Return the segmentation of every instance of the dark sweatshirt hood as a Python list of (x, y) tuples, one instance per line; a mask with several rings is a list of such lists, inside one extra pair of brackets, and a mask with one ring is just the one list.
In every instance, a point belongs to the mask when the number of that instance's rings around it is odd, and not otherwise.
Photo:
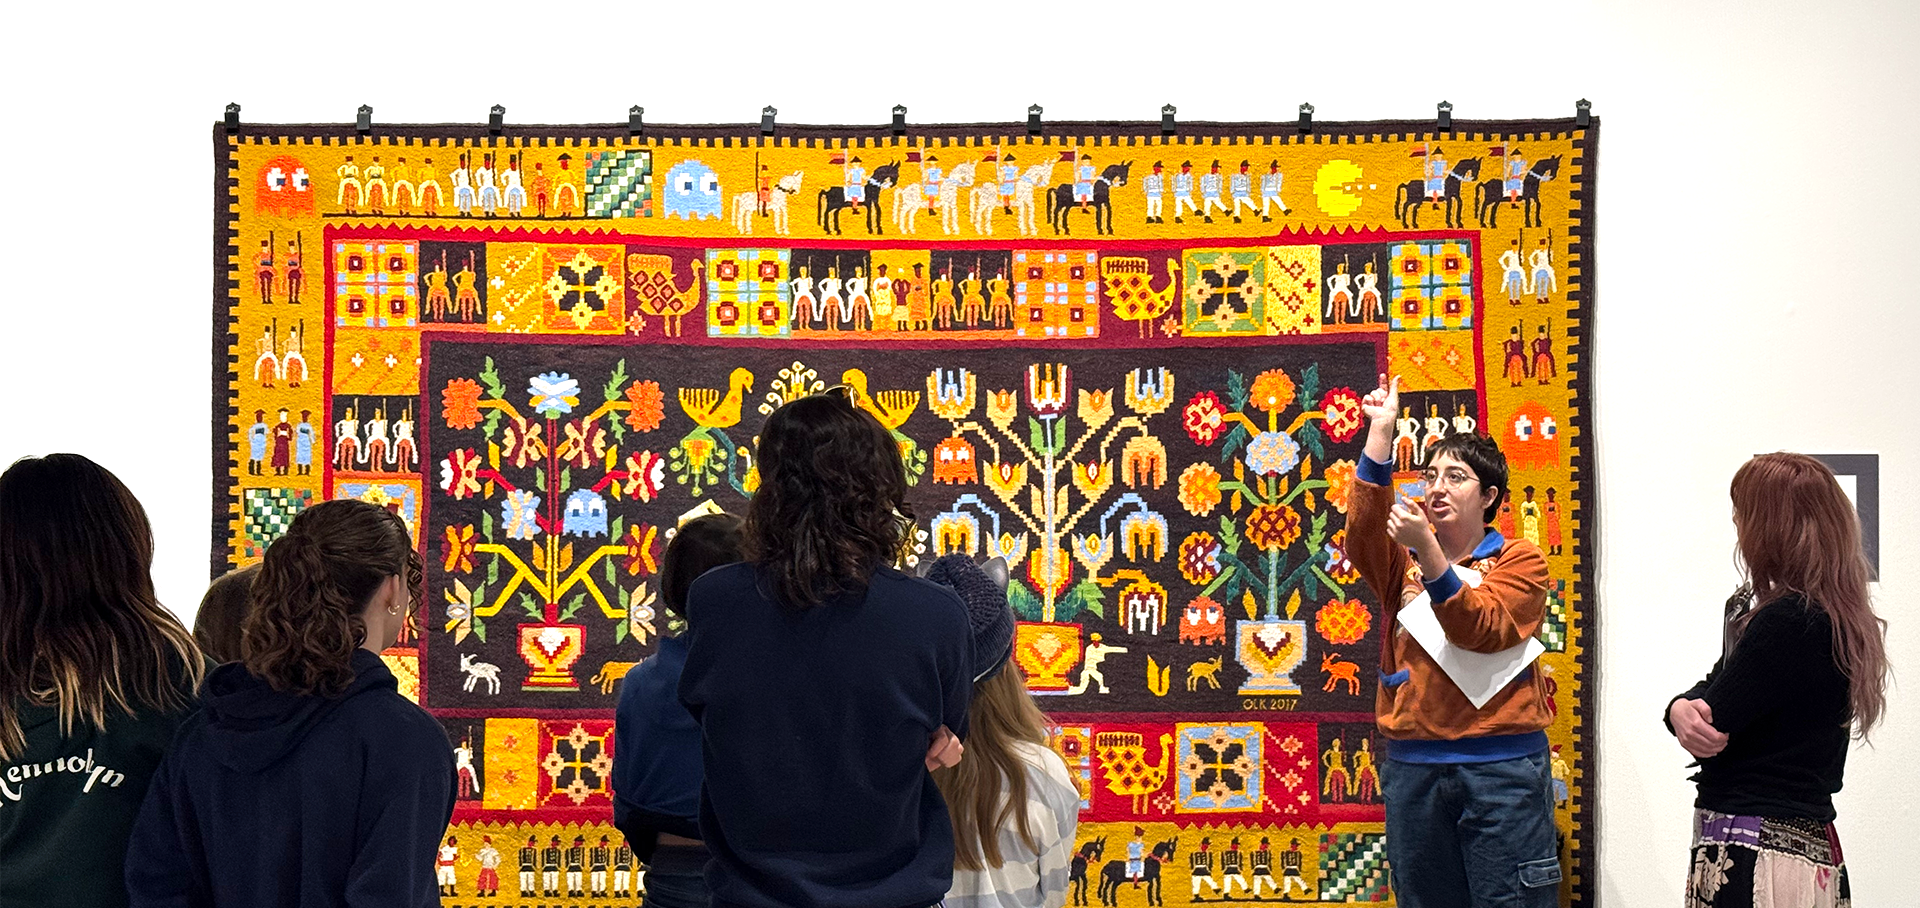
[(222, 664), (208, 675), (201, 694), (205, 736), (212, 756), (222, 765), (236, 772), (257, 773), (269, 768), (292, 752), (312, 730), (356, 696), (384, 690), (397, 692), (397, 680), (378, 656), (356, 647), (351, 658), (356, 678), (344, 692), (334, 697), (302, 696), (276, 690), (247, 672), (241, 663)]

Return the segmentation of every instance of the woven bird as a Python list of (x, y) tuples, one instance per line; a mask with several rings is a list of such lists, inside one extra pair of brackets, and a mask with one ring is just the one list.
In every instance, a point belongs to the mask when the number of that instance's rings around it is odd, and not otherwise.
[(752, 388), (753, 376), (748, 369), (736, 367), (731, 374), (728, 387), (724, 394), (719, 390), (707, 388), (679, 388), (678, 401), (683, 411), (699, 426), (711, 428), (728, 428), (740, 422), (745, 395)]
[(900, 390), (882, 391), (875, 395), (869, 394), (867, 377), (861, 369), (849, 369), (844, 372), (841, 380), (852, 392), (851, 396), (855, 405), (875, 416), (889, 431), (897, 431), (918, 407), (921, 397), (921, 392)]

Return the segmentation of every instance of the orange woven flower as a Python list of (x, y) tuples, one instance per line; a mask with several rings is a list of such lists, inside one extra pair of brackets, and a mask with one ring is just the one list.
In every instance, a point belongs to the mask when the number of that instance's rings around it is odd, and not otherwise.
[(1314, 626), (1322, 638), (1334, 645), (1347, 645), (1358, 642), (1366, 635), (1371, 625), (1371, 615), (1365, 604), (1357, 599), (1342, 600), (1334, 599), (1319, 607)]
[(1207, 516), (1223, 500), (1220, 488), (1221, 475), (1212, 465), (1203, 462), (1193, 464), (1184, 469), (1179, 478), (1178, 500), (1189, 513), (1198, 516)]
[(1328, 465), (1325, 469), (1323, 476), (1328, 485), (1324, 494), (1326, 501), (1342, 514), (1347, 512), (1357, 473), (1355, 462), (1350, 460), (1339, 460)]
[(664, 401), (663, 394), (657, 382), (649, 381), (642, 382), (636, 381), (627, 388), (625, 394), (631, 406), (630, 411), (624, 421), (629, 428), (644, 432), (651, 431), (659, 426), (664, 416)]
[(480, 415), (477, 406), (481, 390), (479, 385), (471, 379), (458, 378), (449, 380), (442, 393), (442, 417), (449, 427), (457, 429), (471, 429), (478, 423)]
[(1281, 369), (1273, 369), (1262, 373), (1255, 378), (1250, 391), (1251, 403), (1257, 408), (1269, 414), (1279, 413), (1292, 403), (1295, 392), (1295, 385), (1291, 378)]
[(1271, 552), (1283, 550), (1297, 541), (1301, 533), (1301, 518), (1297, 511), (1286, 505), (1260, 505), (1249, 514), (1246, 525), (1247, 538), (1261, 550)]

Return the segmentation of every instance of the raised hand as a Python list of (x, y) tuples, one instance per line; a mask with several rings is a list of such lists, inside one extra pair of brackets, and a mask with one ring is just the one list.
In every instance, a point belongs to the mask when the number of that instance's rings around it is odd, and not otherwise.
[(1361, 401), (1363, 415), (1369, 420), (1369, 430), (1363, 451), (1367, 457), (1377, 462), (1387, 462), (1390, 458), (1394, 436), (1394, 423), (1399, 410), (1399, 376), (1393, 376), (1390, 381), (1387, 373), (1379, 373), (1379, 387), (1364, 396)]

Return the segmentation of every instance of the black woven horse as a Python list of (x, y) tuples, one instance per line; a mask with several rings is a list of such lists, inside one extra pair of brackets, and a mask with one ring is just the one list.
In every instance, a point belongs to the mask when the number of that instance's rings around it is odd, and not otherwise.
[[(1540, 226), (1540, 184), (1556, 178), (1562, 157), (1554, 155), (1534, 163), (1524, 176), (1522, 188), (1516, 201), (1521, 204), (1526, 227)], [(1481, 228), (1497, 227), (1497, 216), (1500, 204), (1507, 201), (1503, 179), (1492, 179), (1480, 183), (1475, 189), (1475, 208)]]
[[(1161, 894), (1161, 867), (1172, 859), (1177, 846), (1177, 838), (1156, 843), (1143, 861), (1142, 876), (1138, 882), (1146, 885), (1147, 905), (1154, 906), (1163, 905)], [(1118, 889), (1131, 881), (1126, 873), (1126, 860), (1116, 859), (1107, 862), (1102, 870), (1100, 883), (1096, 894), (1103, 906), (1118, 906)]]
[[(867, 196), (862, 205), (867, 230), (871, 234), (883, 234), (880, 197), (882, 190), (895, 186), (898, 176), (899, 162), (892, 162), (875, 168), (865, 182)], [(842, 233), (839, 223), (840, 211), (853, 207), (853, 203), (847, 200), (844, 186), (833, 186), (819, 191), (817, 199), (817, 220), (824, 232), (838, 235)]]
[(1100, 859), (1104, 852), (1106, 836), (1082, 844), (1070, 864), (1069, 887), (1073, 892), (1072, 905), (1087, 906), (1086, 892), (1088, 883), (1087, 874), (1089, 866)]
[[(1471, 184), (1479, 178), (1481, 159), (1477, 157), (1469, 157), (1456, 162), (1446, 176), (1441, 201), (1447, 227), (1463, 227), (1464, 187)], [(1396, 195), (1396, 216), (1404, 227), (1418, 228), (1419, 208), (1428, 201), (1425, 188), (1425, 180), (1409, 180), (1400, 186)]]
[[(1094, 181), (1092, 198), (1089, 204), (1098, 234), (1110, 234), (1112, 214), (1110, 195), (1111, 187), (1126, 185), (1130, 170), (1130, 161), (1108, 165)], [(1079, 205), (1074, 198), (1072, 182), (1055, 187), (1047, 194), (1049, 222), (1056, 234), (1070, 235), (1069, 216)]]

